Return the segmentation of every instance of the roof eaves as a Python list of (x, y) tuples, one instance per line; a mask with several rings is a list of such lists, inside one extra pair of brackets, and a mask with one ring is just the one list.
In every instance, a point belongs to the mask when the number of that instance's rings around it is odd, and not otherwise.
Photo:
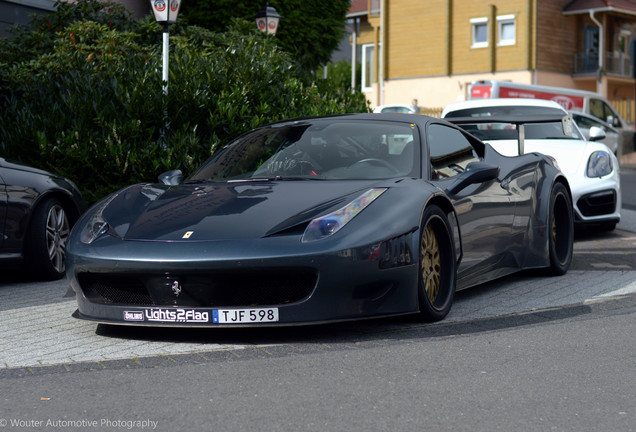
[(346, 18), (356, 18), (369, 15), (368, 14), (368, 11), (363, 11), (359, 12), (354, 12), (348, 13), (346, 14)]

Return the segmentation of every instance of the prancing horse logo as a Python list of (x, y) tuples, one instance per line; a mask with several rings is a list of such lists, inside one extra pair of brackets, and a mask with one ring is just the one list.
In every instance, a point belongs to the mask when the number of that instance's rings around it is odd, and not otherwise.
[(171, 288), (176, 297), (177, 296), (178, 296), (182, 290), (182, 288), (179, 282), (175, 280), (172, 285)]

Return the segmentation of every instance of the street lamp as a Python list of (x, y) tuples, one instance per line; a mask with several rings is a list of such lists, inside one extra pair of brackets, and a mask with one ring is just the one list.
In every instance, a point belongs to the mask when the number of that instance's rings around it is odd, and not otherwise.
[(168, 93), (168, 83), (169, 35), (169, 24), (177, 21), (181, 0), (150, 0), (151, 7), (153, 11), (156, 21), (164, 24), (163, 37), (163, 45), (162, 56), (163, 70), (162, 75), (164, 83), (164, 93)]
[(264, 32), (274, 35), (276, 34), (277, 29), (279, 21), (282, 16), (278, 14), (275, 8), (270, 6), (266, 2), (266, 6), (259, 11), (255, 17), (255, 19), (258, 29)]

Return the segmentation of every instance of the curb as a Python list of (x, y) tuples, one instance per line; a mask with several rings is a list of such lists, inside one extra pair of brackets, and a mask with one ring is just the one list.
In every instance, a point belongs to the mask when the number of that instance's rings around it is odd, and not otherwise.
[(411, 324), (407, 321), (403, 327), (382, 331), (370, 331), (366, 332), (354, 331), (338, 333), (337, 325), (332, 327), (317, 343), (289, 343), (278, 341), (284, 345), (272, 344), (253, 346), (235, 350), (217, 350), (167, 355), (163, 354), (120, 359), (10, 368), (0, 370), (0, 378), (21, 378), (45, 375), (112, 370), (167, 367), (191, 364), (206, 364), (220, 362), (284, 357), (290, 355), (300, 355), (318, 352), (362, 349), (384, 345), (391, 341), (402, 341), (407, 342), (412, 339), (454, 337), (512, 328), (546, 324), (557, 320), (576, 319), (595, 313), (614, 314), (636, 309), (636, 294), (629, 294), (624, 296), (585, 302), (562, 307), (546, 308), (528, 312), (516, 313), (495, 317), (454, 322), (430, 324)]

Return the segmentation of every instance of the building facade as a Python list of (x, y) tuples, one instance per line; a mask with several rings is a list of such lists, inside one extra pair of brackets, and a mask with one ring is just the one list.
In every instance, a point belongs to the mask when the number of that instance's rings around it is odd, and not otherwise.
[[(441, 107), (450, 102), (466, 99), (470, 82), (492, 79), (595, 91), (614, 101), (634, 101), (635, 87), (629, 50), (632, 38), (636, 39), (636, 0), (493, 0), (486, 2), (465, 0), (353, 0), (348, 16), (357, 32), (354, 38), (362, 70), (362, 81), (358, 84), (373, 106), (384, 104), (408, 104), (415, 98), (422, 107)], [(628, 119), (634, 120), (632, 112)]]

